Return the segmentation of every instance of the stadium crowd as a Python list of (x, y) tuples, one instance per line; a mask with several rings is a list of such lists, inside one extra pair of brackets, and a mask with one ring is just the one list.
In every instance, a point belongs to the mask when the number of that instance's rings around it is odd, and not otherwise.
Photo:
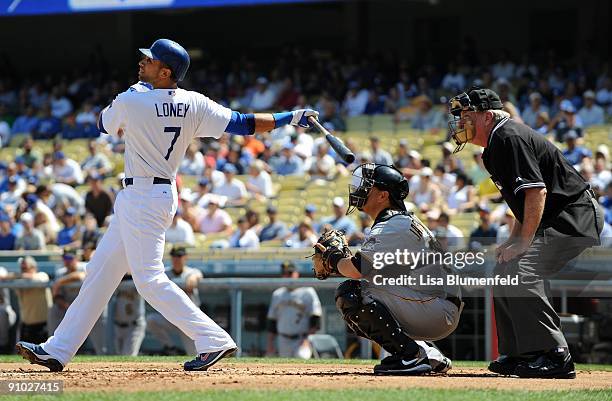
[[(345, 142), (358, 156), (354, 165), (344, 165), (323, 139), (298, 128), (286, 127), (267, 134), (248, 137), (222, 137), (219, 141), (193, 142), (180, 166), (178, 179), (180, 206), (166, 237), (168, 243), (194, 245), (197, 235), (218, 235), (213, 247), (256, 248), (268, 240), (290, 248), (311, 248), (326, 225), (345, 231), (351, 245), (359, 245), (373, 222), (366, 216), (348, 217), (345, 194), (331, 199), (332, 215), (320, 216), (315, 205), (306, 205), (298, 222), (293, 224), (280, 220), (277, 208), (271, 201), (278, 195), (274, 176), (301, 176), (331, 181), (347, 176), (357, 164), (367, 162), (397, 165), (410, 180), (409, 208), (423, 215), (436, 236), (448, 247), (480, 247), (502, 242), (509, 236), (512, 214), (505, 205), (496, 201), (500, 198), (483, 166), (480, 152), (473, 152), (469, 165), (457, 157), (450, 142), (440, 141), (439, 159), (426, 158), (397, 132), (398, 144), (396, 149), (384, 149), (376, 134), (363, 144), (346, 135)], [(320, 111), (320, 119), (330, 131), (346, 131), (348, 121), (361, 115), (392, 114), (394, 122), (408, 122), (412, 129), (428, 133), (444, 133), (447, 121), (445, 103), (448, 98), (474, 84), (497, 90), (511, 115), (559, 143), (568, 159), (591, 184), (606, 212), (605, 245), (612, 246), (612, 177), (609, 145), (602, 143), (592, 149), (584, 146), (588, 127), (609, 123), (612, 112), (612, 87), (607, 66), (564, 65), (551, 57), (537, 65), (525, 57), (516, 63), (502, 53), (495, 63), (481, 63), (487, 67), (468, 66), (458, 58), (443, 69), (426, 65), (417, 69), (386, 59), (338, 60), (323, 52), (306, 57), (281, 57), (275, 67), (263, 75), (261, 66), (247, 58), (231, 63), (225, 75), (217, 62), (191, 72), (185, 86), (202, 92), (232, 108), (244, 111), (313, 107)], [(88, 261), (112, 215), (113, 199), (122, 188), (120, 168), (113, 154), (123, 152), (123, 144), (97, 132), (97, 113), (130, 84), (126, 80), (109, 79), (95, 72), (75, 72), (74, 76), (48, 77), (40, 81), (0, 79), (0, 143), (17, 148), (14, 159), (0, 161), (0, 250), (43, 250), (55, 247), (65, 249), (63, 272), (54, 277), (53, 304), (60, 312), (67, 304), (66, 297), (57, 297), (63, 284), (82, 279), (82, 263)], [(21, 334), (31, 331), (40, 334), (48, 319), (37, 309), (27, 309), (30, 304), (50, 305), (47, 292), (29, 288), (18, 295), (18, 299), (29, 297), (21, 309), (29, 310)], [(33, 258), (20, 259), (21, 276), (37, 282), (51, 279), (37, 269)], [(77, 161), (65, 149), (68, 140), (88, 137), (87, 154)], [(469, 233), (452, 224), (453, 219), (466, 212), (477, 212), (478, 226)], [(266, 203), (265, 217), (248, 207), (250, 200)], [(241, 209), (240, 216), (234, 222), (228, 210)], [(51, 143), (51, 150), (42, 152), (40, 142)], [(195, 186), (181, 184), (185, 177), (192, 177)]]

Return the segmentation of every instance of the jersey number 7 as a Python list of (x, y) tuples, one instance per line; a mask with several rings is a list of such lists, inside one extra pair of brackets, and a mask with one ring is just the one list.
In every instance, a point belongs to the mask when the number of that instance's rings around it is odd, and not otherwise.
[(165, 154), (165, 159), (168, 160), (175, 144), (177, 140), (180, 135), (181, 127), (165, 127), (163, 132), (170, 133), (174, 133), (174, 136), (169, 147), (166, 156)]

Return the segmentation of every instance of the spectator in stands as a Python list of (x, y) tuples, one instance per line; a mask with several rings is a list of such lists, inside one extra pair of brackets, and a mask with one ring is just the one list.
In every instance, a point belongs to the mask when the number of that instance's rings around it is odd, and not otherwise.
[(453, 153), (455, 146), (449, 142), (445, 142), (441, 144), (442, 158), (441, 164), (443, 165), (446, 172), (455, 174), (459, 172), (464, 172), (463, 162)]
[(83, 174), (80, 165), (75, 161), (66, 157), (63, 151), (58, 151), (53, 154), (53, 176), (57, 182), (64, 183), (73, 186), (79, 185), (83, 183)]
[(260, 160), (255, 160), (249, 168), (249, 176), (245, 185), (250, 195), (260, 201), (264, 201), (270, 198), (274, 195), (272, 180), (270, 176), (265, 170), (265, 164)]
[(612, 172), (609, 160), (610, 160), (610, 155), (608, 146), (604, 144), (600, 144), (597, 148), (595, 156), (595, 165), (594, 163), (595, 172), (594, 172), (596, 179), (603, 183), (602, 191), (612, 180)]
[(185, 156), (180, 165), (178, 172), (185, 175), (194, 175), (199, 176), (203, 173), (205, 166), (205, 162), (203, 154), (199, 151), (197, 143), (191, 143), (187, 148)]
[(50, 105), (44, 104), (42, 111), (42, 115), (32, 133), (35, 139), (52, 139), (61, 132), (62, 128), (62, 124), (61, 120), (53, 115), (51, 109)]
[(256, 112), (266, 111), (272, 109), (276, 101), (276, 94), (270, 86), (267, 78), (263, 77), (259, 77), (256, 81), (255, 88), (249, 107), (252, 110)]
[(536, 128), (537, 118), (540, 113), (544, 112), (548, 113), (548, 108), (542, 104), (542, 98), (541, 94), (537, 92), (534, 92), (529, 95), (529, 100), (530, 104), (523, 110), (521, 116), (525, 124), (533, 128)]
[(191, 246), (195, 246), (195, 239), (193, 229), (189, 223), (183, 219), (181, 215), (182, 213), (180, 209), (178, 209), (173, 218), (172, 224), (167, 230), (165, 234), (165, 242), (172, 244), (181, 244)]
[(39, 123), (39, 119), (36, 115), (36, 109), (32, 104), (25, 106), (25, 113), (16, 118), (13, 124), (12, 131), (12, 135), (25, 134), (30, 134), (34, 133)]
[[(21, 288), (15, 289), (19, 306), (20, 318), (20, 340), (34, 343), (36, 344), (44, 342), (48, 338), (47, 325), (47, 318), (49, 309), (52, 304), (51, 290), (46, 287), (35, 287), (31, 288)], [(20, 267), (20, 274), (13, 278), (23, 282), (36, 284), (49, 282), (49, 276), (44, 272), (39, 272), (36, 260), (31, 256), (26, 256), (18, 259), (18, 263)]]
[(408, 142), (405, 138), (401, 138), (399, 142), (397, 153), (394, 163), (395, 166), (400, 169), (408, 168), (413, 169), (414, 167), (411, 162), (411, 159), (409, 155)]
[(93, 109), (93, 105), (89, 101), (85, 101), (82, 106), (81, 111), (77, 114), (75, 118), (75, 122), (80, 125), (86, 125), (90, 124), (94, 125), (97, 124), (97, 116)]
[[(67, 309), (77, 296), (80, 288), (72, 286), (72, 284), (81, 283), (85, 277), (85, 263), (78, 261), (76, 250), (71, 248), (65, 248), (63, 254), (63, 266), (56, 270), (55, 275), (55, 279), (51, 288), (53, 299), (53, 304), (49, 311), (47, 322), (49, 334), (51, 336), (65, 315)], [(89, 337), (97, 355), (104, 355), (106, 347), (105, 338), (106, 308), (91, 331)]]
[(579, 135), (573, 130), (571, 130), (566, 133), (564, 138), (567, 146), (567, 149), (563, 151), (563, 154), (570, 163), (575, 166), (580, 164), (584, 158), (591, 158), (592, 156), (591, 151), (581, 146), (577, 146), (576, 141)]
[(287, 247), (294, 248), (312, 248), (317, 241), (318, 237), (315, 233), (312, 226), (310, 219), (304, 219), (298, 224), (298, 228), (297, 232), (292, 234), (287, 240), (285, 244)]
[(472, 183), (476, 186), (480, 185), (483, 181), (487, 180), (490, 176), (485, 167), (482, 158), (482, 150), (476, 149), (473, 153), (473, 159), (474, 163), (472, 167), (468, 169), (467, 174)]
[(113, 213), (113, 198), (109, 192), (103, 187), (102, 178), (97, 173), (93, 173), (88, 176), (87, 181), (90, 188), (85, 197), (85, 209), (94, 215), (98, 226), (103, 228), (106, 218)]
[(348, 117), (352, 117), (360, 115), (364, 113), (369, 96), (368, 90), (364, 89), (360, 89), (360, 85), (354, 81), (349, 82), (349, 89), (344, 100), (343, 107), (344, 112)]
[(515, 222), (514, 215), (509, 207), (507, 208), (503, 218), (502, 223), (499, 227), (497, 231), (496, 242), (494, 242), (498, 245), (505, 243), (509, 239)]
[[(304, 209), (304, 218), (306, 218), (310, 220), (312, 226), (315, 233), (319, 233), (320, 231), (321, 226), (320, 225), (317, 221), (316, 217), (317, 207), (312, 204), (307, 204)], [(297, 232), (297, 224), (294, 228), (293, 226), (292, 232)]]
[(34, 168), (35, 163), (42, 163), (42, 154), (38, 150), (34, 149), (34, 142), (31, 136), (26, 136), (21, 144), (20, 150), (17, 154), (23, 157), (25, 161), (26, 166), (31, 169)]
[(412, 103), (417, 107), (417, 111), (412, 121), (412, 128), (423, 131), (429, 131), (433, 133), (446, 126), (445, 115), (433, 107), (433, 103), (429, 97), (422, 95), (412, 100)]
[(214, 194), (226, 197), (228, 205), (244, 205), (247, 199), (247, 192), (244, 183), (236, 178), (237, 170), (233, 164), (226, 164), (223, 169), (225, 180), (223, 184), (213, 189)]
[(297, 101), (299, 96), (299, 92), (294, 87), (292, 79), (287, 76), (283, 81), (282, 86), (280, 90), (277, 102), (277, 108), (284, 110), (292, 110), (297, 105)]
[(100, 229), (95, 216), (91, 213), (86, 213), (83, 220), (83, 225), (81, 228), (81, 233), (79, 237), (80, 245), (83, 246), (86, 244), (93, 244), (96, 246), (100, 239), (101, 239), (102, 233)]
[(207, 207), (210, 196), (218, 196), (211, 193), (211, 185), (210, 181), (206, 178), (200, 178), (198, 181), (198, 186), (196, 190), (192, 192), (191, 199), (191, 203), (196, 205), (200, 208), (205, 208)]
[[(16, 314), (11, 305), (9, 288), (0, 288), (0, 353), (4, 354), (8, 354), (12, 346), (10, 335), (12, 329), (16, 322)], [(7, 277), (8, 273), (4, 267), (0, 266), (0, 280), (1, 280)]]
[(373, 136), (369, 138), (370, 144), (371, 155), (373, 162), (377, 164), (392, 165), (393, 159), (389, 152), (381, 148), (380, 144), (380, 140), (377, 136)]
[(534, 127), (533, 128), (538, 132), (544, 135), (548, 134), (549, 130), (549, 126), (550, 120), (549, 115), (547, 112), (543, 111), (536, 116), (536, 122)]
[(0, 250), (15, 250), (16, 237), (12, 232), (13, 227), (11, 219), (9, 215), (4, 212), (0, 211)]
[(584, 128), (594, 125), (600, 125), (604, 124), (605, 120), (605, 114), (603, 109), (595, 103), (595, 94), (592, 90), (588, 90), (583, 94), (584, 100), (584, 106), (579, 110), (578, 115), (582, 121)]
[(267, 207), (266, 211), (268, 219), (268, 223), (264, 225), (259, 233), (259, 242), (284, 239), (287, 235), (287, 228), (285, 223), (278, 220), (278, 213), (277, 208), (271, 205)]
[(89, 140), (88, 145), (89, 156), (85, 159), (81, 165), (82, 173), (89, 175), (96, 175), (102, 178), (109, 177), (112, 173), (112, 164), (108, 158), (105, 154), (99, 151), (97, 142), (94, 140)]
[(340, 230), (344, 232), (346, 236), (350, 236), (356, 231), (356, 227), (354, 221), (346, 215), (346, 209), (345, 205), (344, 198), (340, 197), (335, 197), (332, 202), (333, 208), (333, 215), (322, 219), (321, 224), (321, 230), (326, 231), (330, 227), (334, 229)]
[(64, 226), (58, 233), (57, 238), (57, 245), (62, 247), (67, 246), (69, 247), (79, 245), (81, 231), (80, 229), (79, 218), (76, 209), (71, 207), (66, 209), (62, 218)]
[(479, 246), (475, 244), (479, 244), (482, 246), (486, 246), (491, 245), (496, 243), (497, 235), (497, 227), (491, 223), (490, 211), (488, 207), (484, 206), (479, 208), (479, 217), (480, 221), (478, 227), (471, 233), (469, 241), (471, 250)]
[(419, 185), (410, 191), (410, 199), (423, 214), (433, 208), (438, 208), (441, 197), (440, 191), (436, 184), (433, 183), (431, 179), (433, 175), (433, 170), (428, 167), (424, 167), (420, 173)]
[(251, 209), (249, 209), (245, 211), (245, 218), (247, 219), (248, 227), (248, 228), (252, 230), (259, 236), (259, 234), (262, 228), (262, 224), (261, 226), (260, 221), (259, 213)]
[(70, 207), (76, 208), (78, 214), (84, 213), (84, 201), (83, 197), (76, 189), (69, 185), (62, 183), (55, 183), (50, 186), (51, 197), (47, 200), (47, 204), (54, 209), (64, 209)]
[(72, 112), (73, 108), (72, 102), (66, 97), (64, 92), (60, 86), (57, 86), (52, 89), (50, 100), (50, 104), (51, 114), (58, 119), (62, 119)]
[(44, 250), (46, 247), (46, 240), (42, 231), (39, 230), (34, 227), (34, 218), (32, 214), (27, 212), (21, 214), (20, 219), (19, 219), (23, 227), (23, 232), (21, 236), (16, 239), (15, 248), (17, 250)]
[(475, 192), (473, 187), (464, 173), (460, 173), (456, 175), (455, 186), (451, 189), (447, 199), (447, 205), (449, 214), (455, 214), (470, 210), (475, 207)]
[(22, 188), (19, 188), (19, 182), (21, 179), (17, 175), (13, 175), (7, 178), (8, 187), (7, 187), (5, 192), (0, 193), (0, 206), (4, 207), (10, 205), (16, 207), (20, 201), (23, 190)]
[(457, 66), (454, 62), (450, 62), (448, 66), (446, 75), (444, 75), (441, 83), (441, 87), (447, 91), (451, 93), (458, 93), (466, 88), (466, 83), (464, 75), (458, 71)]
[(322, 178), (330, 180), (334, 178), (336, 174), (336, 163), (333, 157), (329, 153), (329, 145), (325, 142), (320, 142), (317, 147), (317, 152), (310, 169), (310, 174), (315, 178)]
[(328, 96), (322, 96), (321, 101), (321, 108), (320, 106), (321, 113), (319, 116), (320, 123), (323, 124), (329, 123), (333, 128), (333, 130), (345, 132), (346, 130), (346, 122), (338, 110), (338, 105), (335, 100)]
[(368, 99), (364, 111), (364, 115), (373, 115), (380, 114), (384, 113), (385, 103), (383, 97), (379, 96), (376, 90), (372, 89), (368, 91)]
[(231, 232), (232, 220), (228, 213), (219, 208), (220, 199), (216, 196), (211, 196), (209, 200), (207, 208), (197, 222), (197, 231), (205, 234), (216, 233), (224, 233), (228, 234)]
[(582, 128), (582, 121), (576, 114), (576, 110), (572, 102), (564, 98), (561, 102), (559, 107), (560, 111), (552, 120), (549, 124), (549, 132), (554, 130), (555, 138), (558, 142), (562, 142), (565, 135), (569, 130), (574, 130), (579, 137), (583, 137)]
[(259, 238), (255, 232), (255, 231), (249, 228), (249, 224), (245, 216), (243, 216), (238, 219), (237, 224), (237, 228), (230, 238), (229, 241), (229, 246), (233, 248), (249, 248), (253, 249), (255, 248), (259, 248)]
[(6, 108), (5, 104), (0, 102), (0, 148), (4, 146), (8, 146), (10, 141), (11, 135), (11, 126), (8, 120)]
[[(147, 330), (152, 334), (154, 338), (160, 342), (163, 348), (162, 353), (165, 355), (196, 354), (195, 342), (157, 312), (153, 312), (147, 316), (146, 322)], [(167, 276), (182, 289), (197, 307), (201, 307), (201, 300), (199, 294), (199, 284), (203, 277), (202, 272), (198, 269), (187, 265), (187, 249), (182, 246), (174, 246), (170, 252), (172, 266), (166, 269)], [(183, 350), (178, 349), (174, 340), (177, 336), (180, 338)]]
[(450, 217), (447, 213), (443, 212), (439, 214), (437, 221), (437, 227), (444, 228), (445, 232), (446, 243), (448, 247), (458, 248), (464, 245), (463, 243), (464, 235), (462, 231), (457, 227), (451, 224), (450, 223)]
[(272, 168), (277, 174), (285, 176), (290, 175), (304, 175), (304, 163), (302, 159), (294, 153), (294, 145), (290, 143), (287, 143), (283, 145), (280, 156), (275, 157), (270, 160), (270, 164)]

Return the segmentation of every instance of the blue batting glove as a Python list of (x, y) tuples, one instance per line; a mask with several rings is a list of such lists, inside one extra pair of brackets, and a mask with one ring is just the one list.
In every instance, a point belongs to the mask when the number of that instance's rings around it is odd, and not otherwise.
[(312, 116), (317, 120), (319, 114), (317, 111), (310, 109), (300, 109), (298, 110), (292, 111), (293, 115), (290, 125), (295, 126), (299, 126), (303, 128), (307, 128), (312, 127), (308, 121), (308, 117)]

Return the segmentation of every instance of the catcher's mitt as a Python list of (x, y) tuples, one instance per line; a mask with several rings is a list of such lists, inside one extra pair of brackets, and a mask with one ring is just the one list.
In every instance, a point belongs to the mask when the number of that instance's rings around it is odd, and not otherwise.
[(339, 230), (329, 230), (322, 234), (314, 247), (313, 264), (313, 270), (316, 278), (322, 280), (326, 279), (333, 273), (338, 273), (336, 264), (338, 260), (342, 258), (351, 257), (352, 255), (343, 232)]

